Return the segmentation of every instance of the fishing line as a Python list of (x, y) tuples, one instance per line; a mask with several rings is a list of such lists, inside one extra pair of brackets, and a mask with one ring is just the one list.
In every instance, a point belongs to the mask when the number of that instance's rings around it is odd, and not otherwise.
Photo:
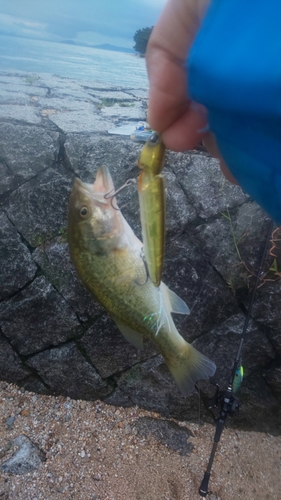
[(238, 401), (234, 394), (239, 386), (239, 382), (243, 377), (243, 369), (241, 365), (241, 354), (242, 348), (246, 335), (256, 294), (267, 252), (268, 246), (273, 229), (273, 222), (271, 219), (269, 226), (267, 235), (254, 286), (241, 337), (238, 349), (233, 366), (228, 386), (224, 393), (220, 393), (217, 385), (217, 390), (215, 398), (221, 403), (221, 411), (218, 419), (212, 448), (207, 469), (205, 473), (199, 489), (199, 493), (202, 498), (205, 498), (208, 492), (208, 488), (211, 471), (217, 447), (228, 415), (233, 416), (239, 407)]

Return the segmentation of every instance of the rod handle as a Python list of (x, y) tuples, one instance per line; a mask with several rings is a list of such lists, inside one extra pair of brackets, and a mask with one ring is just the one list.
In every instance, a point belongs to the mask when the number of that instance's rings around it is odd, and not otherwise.
[(208, 492), (208, 487), (210, 476), (210, 472), (206, 471), (203, 478), (202, 482), (199, 489), (199, 493), (201, 497), (206, 497), (206, 496)]

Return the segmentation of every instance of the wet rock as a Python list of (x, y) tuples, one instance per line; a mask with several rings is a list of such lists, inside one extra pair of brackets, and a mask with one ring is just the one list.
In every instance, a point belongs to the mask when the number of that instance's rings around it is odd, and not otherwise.
[(67, 208), (68, 200), (73, 180), (73, 175), (62, 168), (58, 166), (57, 170), (50, 168), (40, 173), (35, 177), (21, 186), (10, 195), (4, 206), (9, 218), (13, 223), (18, 231), (27, 241), (31, 246), (35, 247), (40, 245), (46, 241), (61, 233), (65, 234), (67, 226)]
[[(101, 103), (103, 98), (108, 104), (109, 104), (117, 102), (118, 104), (118, 101), (125, 104), (136, 101), (136, 98), (134, 98), (132, 93), (130, 92), (123, 91), (117, 90), (104, 90), (88, 89), (88, 93), (95, 96), (95, 97), (100, 98), (99, 99)], [(108, 106), (111, 107), (113, 106)]]
[(137, 166), (137, 162), (141, 149), (141, 145), (133, 142), (128, 138), (110, 136), (106, 137), (100, 137), (93, 135), (70, 134), (67, 138), (64, 145), (67, 159), (76, 175), (86, 182), (93, 182), (96, 172), (100, 166), (107, 165), (110, 170), (116, 188), (121, 186), (128, 178), (139, 174), (139, 169)]
[(98, 102), (101, 100), (92, 95), (93, 94), (89, 88), (85, 87), (79, 82), (72, 81), (69, 79), (65, 79), (51, 75), (42, 75), (42, 80), (44, 80), (44, 84), (48, 84), (49, 91), (48, 94), (48, 98), (58, 99), (62, 101), (66, 100), (70, 100), (78, 102), (83, 105), (83, 103), (92, 102)]
[(94, 299), (81, 283), (78, 278), (73, 265), (70, 260), (68, 245), (66, 241), (66, 233), (63, 236), (56, 239), (39, 247), (33, 252), (32, 257), (47, 278), (64, 298), (76, 313), (80, 320), (84, 322), (101, 314), (104, 310), (100, 304)]
[[(105, 401), (111, 404), (110, 400), (114, 398), (116, 404), (122, 404), (122, 395), (126, 395), (132, 404), (140, 406), (148, 410), (155, 411), (155, 407), (159, 413), (166, 417), (173, 417), (185, 420), (193, 420), (198, 421), (200, 402), (197, 393), (193, 393), (187, 398), (183, 397), (177, 388), (161, 355), (159, 355), (141, 363), (136, 365), (120, 376), (117, 380), (117, 388), (115, 398), (113, 394)], [(211, 419), (208, 414), (201, 406), (201, 416), (205, 419)], [(118, 403), (118, 395), (121, 395), (121, 401)]]
[(218, 218), (213, 222), (199, 225), (191, 230), (191, 236), (193, 241), (197, 247), (204, 256), (214, 267), (223, 278), (230, 288), (234, 292), (240, 288), (247, 287), (254, 282), (264, 246), (269, 222), (268, 216), (264, 212), (256, 203), (246, 203), (237, 209), (236, 213), (231, 214), (227, 211), (220, 214)]
[[(227, 386), (229, 380), (231, 375), (231, 371), (238, 349), (245, 321), (245, 315), (241, 313), (228, 318), (220, 325), (216, 326), (211, 332), (196, 340), (193, 345), (200, 351), (201, 350), (217, 364), (217, 370), (214, 376), (215, 380), (222, 386)], [(275, 354), (271, 344), (268, 340), (258, 328), (253, 321), (249, 321), (246, 337), (243, 344), (242, 358), (242, 362), (244, 369), (244, 375), (245, 379), (258, 367), (265, 366), (274, 359)]]
[(238, 413), (234, 417), (229, 420), (228, 425), (229, 425), (243, 429), (250, 429), (254, 431), (267, 432), (276, 435), (281, 433), (281, 413), (280, 398), (274, 397), (278, 395), (274, 393), (268, 385), (265, 379), (260, 373), (260, 369), (255, 369), (244, 381), (237, 395), (240, 406)]
[[(274, 391), (266, 381), (267, 368), (275, 357), (275, 352), (271, 344), (254, 322), (250, 321), (241, 354), (241, 360), (244, 371), (244, 379), (238, 391), (235, 395), (238, 399), (240, 409), (228, 425), (237, 425), (241, 428), (256, 430), (267, 432), (276, 432), (280, 428), (280, 417), (281, 413), (280, 402), (280, 395)], [(204, 353), (208, 355), (217, 365), (217, 370), (211, 381), (218, 384), (223, 391), (228, 387), (235, 359), (237, 354), (245, 319), (243, 313), (233, 316), (209, 333), (193, 342), (198, 351), (204, 349)], [(215, 387), (207, 382), (199, 382), (202, 389), (202, 396), (208, 406), (215, 394)], [(219, 403), (216, 418), (221, 407)]]
[(0, 292), (0, 300), (6, 298), (28, 283), (35, 275), (37, 267), (33, 261), (30, 253), (27, 247), (22, 242), (20, 236), (13, 225), (8, 219), (5, 214), (0, 212), (0, 259), (1, 263), (0, 272), (0, 281), (1, 285)]
[(170, 449), (177, 451), (181, 455), (186, 456), (190, 454), (194, 447), (188, 440), (191, 434), (188, 429), (180, 426), (174, 422), (161, 419), (157, 419), (149, 417), (141, 417), (134, 424), (140, 435), (145, 437), (152, 436), (159, 442)]
[(41, 124), (41, 118), (37, 110), (31, 106), (7, 105), (2, 104), (0, 107), (0, 120), (14, 120), (17, 122), (23, 122), (28, 124), (37, 125)]
[(76, 111), (68, 111), (61, 113), (54, 114), (49, 116), (49, 118), (59, 129), (65, 133), (82, 133), (105, 132), (114, 125), (111, 119), (106, 120), (100, 116), (94, 106), (90, 107), (87, 105)]
[(17, 92), (19, 89), (26, 94), (33, 93), (40, 95), (46, 95), (47, 87), (41, 79), (39, 75), (35, 73), (25, 72), (10, 72), (0, 71), (0, 83), (4, 85), (6, 89), (12, 92)]
[(127, 89), (126, 93), (127, 93), (130, 95), (139, 99), (141, 99), (145, 100), (146, 103), (148, 99), (148, 90), (138, 89)]
[(101, 116), (105, 118), (110, 118), (108, 119), (117, 118), (123, 120), (146, 120), (146, 114), (141, 104), (142, 103), (133, 102), (131, 103), (124, 103), (121, 105), (117, 103), (112, 106), (108, 107), (101, 107)]
[(217, 325), (221, 323), (233, 314), (240, 311), (234, 296), (225, 284), (218, 273), (217, 274), (213, 268), (206, 259), (204, 259), (187, 235), (183, 233), (180, 237), (168, 241), (166, 248), (163, 277), (163, 281), (176, 293), (184, 300), (190, 309), (190, 315), (186, 316), (172, 315), (181, 334), (189, 342), (206, 332), (208, 332)]
[(241, 204), (246, 201), (247, 197), (240, 187), (230, 184), (225, 178), (221, 172), (219, 165), (219, 161), (206, 155), (193, 155), (189, 165), (178, 165), (174, 168), (174, 172), (178, 179), (189, 201), (195, 209), (199, 217), (205, 219), (221, 212), (227, 207), (229, 208)]
[(18, 355), (13, 349), (7, 340), (0, 331), (0, 379), (15, 383), (18, 382), (31, 373), (22, 363)]
[(281, 398), (281, 366), (276, 365), (278, 366), (273, 366), (267, 370), (264, 371), (264, 377), (267, 383), (272, 390), (273, 394), (274, 394), (280, 402)]
[(257, 324), (270, 341), (280, 357), (281, 351), (281, 335), (280, 331), (281, 317), (280, 300), (281, 302), (281, 283), (277, 276), (269, 277), (269, 281), (265, 281), (258, 291), (255, 302), (253, 306), (253, 316)]
[(4, 173), (8, 174), (8, 178), (3, 177), (1, 182), (0, 195), (10, 190), (14, 189), (23, 182), (30, 179), (43, 170), (51, 166), (55, 159), (59, 149), (57, 132), (50, 134), (45, 130), (40, 127), (28, 126), (12, 123), (6, 123), (4, 122), (0, 124), (0, 156), (1, 160), (0, 167)]
[(77, 348), (74, 342), (59, 347), (47, 350), (32, 357), (28, 360), (27, 364), (36, 370), (54, 394), (61, 394), (76, 399), (85, 399), (94, 400), (105, 396), (112, 392), (112, 387), (102, 380), (97, 372), (84, 357)]
[(99, 99), (89, 98), (89, 102), (86, 102), (81, 105), (81, 101), (71, 99), (70, 97), (62, 99), (58, 97), (48, 97), (38, 100), (37, 106), (41, 108), (40, 113), (44, 116), (48, 116), (53, 113), (58, 113), (68, 111), (81, 111), (81, 107), (88, 110), (93, 109), (93, 102), (100, 103)]
[(17, 382), (18, 384), (21, 388), (30, 392), (34, 392), (40, 394), (48, 395), (52, 393), (34, 372), (28, 376)]
[[(10, 96), (16, 97), (17, 95), (26, 97), (26, 104), (32, 105), (36, 105), (37, 99), (44, 98), (47, 94), (49, 90), (45, 87), (40, 87), (35, 85), (36, 81), (34, 81), (34, 85), (23, 79), (22, 83), (6, 84), (3, 85), (3, 88), (6, 89)], [(21, 102), (14, 102), (17, 104), (24, 104)], [(2, 87), (0, 86), (0, 92)]]
[(167, 239), (181, 233), (187, 225), (193, 222), (197, 216), (196, 211), (188, 201), (174, 173), (168, 169), (169, 165), (163, 170), (163, 175), (165, 182), (166, 204), (167, 208), (166, 213), (166, 223)]
[(79, 342), (102, 377), (105, 378), (130, 367), (135, 364), (148, 358), (156, 352), (152, 344), (145, 341), (143, 349), (137, 349), (127, 342), (109, 317), (106, 315), (98, 319), (91, 328), (87, 330)]
[(25, 435), (20, 435), (13, 440), (12, 444), (18, 448), (15, 454), (8, 460), (1, 465), (2, 472), (9, 473), (15, 475), (19, 475), (23, 474), (37, 470), (40, 466), (46, 459), (45, 453)]
[(71, 100), (79, 103), (82, 108), (84, 103), (99, 103), (101, 99), (94, 98), (90, 93), (85, 90), (80, 86), (76, 86), (74, 85), (70, 86), (66, 85), (65, 87), (59, 88), (51, 89), (49, 96), (55, 99), (59, 99), (62, 101), (67, 100)]
[(52, 345), (56, 345), (73, 337), (79, 329), (80, 324), (75, 314), (71, 308), (48, 281), (43, 276), (35, 279), (32, 283), (9, 301), (0, 304), (0, 324), (2, 331), (13, 347), (21, 354), (26, 355), (42, 350)]
[(124, 92), (128, 90), (129, 89), (125, 89), (120, 86), (119, 85), (106, 82), (97, 81), (89, 80), (82, 80), (78, 82), (83, 86), (83, 88), (89, 92), (93, 90), (95, 91), (108, 92)]
[(6, 85), (0, 85), (0, 105), (4, 104), (7, 105), (26, 105), (30, 103), (30, 100), (28, 96), (24, 93), (19, 91), (17, 92), (12, 92), (8, 90), (7, 91)]

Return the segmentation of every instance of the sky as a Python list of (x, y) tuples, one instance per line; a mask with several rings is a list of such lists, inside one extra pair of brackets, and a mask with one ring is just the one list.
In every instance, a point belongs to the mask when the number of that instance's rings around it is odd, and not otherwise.
[(137, 29), (141, 29), (155, 24), (167, 0), (9, 0), (0, 4), (0, 34), (4, 34), (53, 41), (69, 40), (91, 44), (100, 44), (107, 43), (128, 48), (133, 48), (134, 42), (133, 37)]

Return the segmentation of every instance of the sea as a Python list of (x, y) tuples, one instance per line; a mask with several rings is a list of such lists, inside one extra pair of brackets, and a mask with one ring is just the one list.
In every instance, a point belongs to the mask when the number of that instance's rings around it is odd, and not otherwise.
[(145, 60), (133, 54), (74, 45), (2, 35), (0, 35), (0, 70), (32, 72), (39, 73), (49, 73), (78, 80), (95, 81), (116, 85), (126, 88), (143, 89), (148, 90), (148, 83), (145, 64)]

